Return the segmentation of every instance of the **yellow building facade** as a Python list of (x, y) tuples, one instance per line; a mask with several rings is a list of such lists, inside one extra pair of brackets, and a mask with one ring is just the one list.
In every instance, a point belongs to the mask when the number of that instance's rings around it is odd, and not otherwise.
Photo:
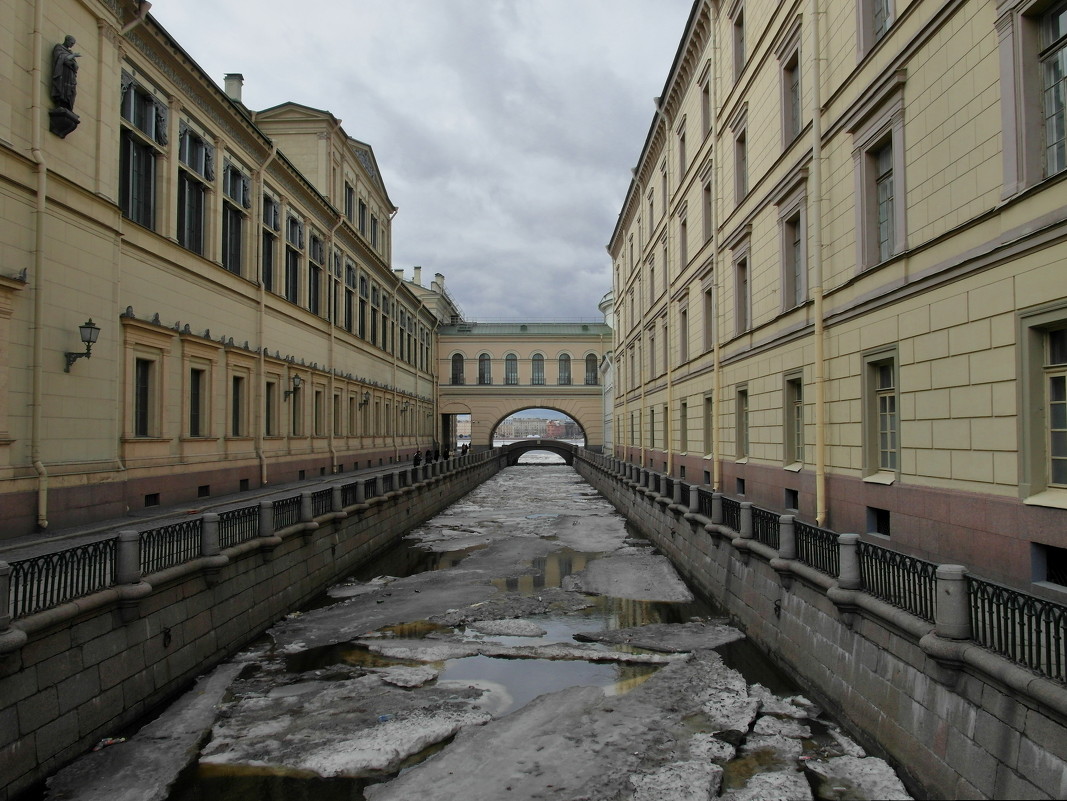
[(1067, 592), (1067, 178), (1064, 137), (1067, 4), (1046, 2), (955, 0), (796, 0), (696, 0), (611, 239), (616, 317), (614, 429), (615, 455), (774, 509), (790, 510), (840, 532), (851, 531), (931, 561), (956, 563), (1057, 599)]
[[(240, 100), (241, 75), (227, 76), (223, 91), (139, 4), (128, 0), (2, 0), (0, 8), (0, 499), (7, 536), (301, 478), (398, 461), (433, 436), (436, 356), (434, 330), (449, 302), (390, 267), (392, 204), (370, 146), (349, 136), (330, 113), (292, 103), (255, 113)], [(85, 353), (78, 327), (91, 318), (99, 336), (87, 358), (68, 359), (66, 353)], [(76, 50), (76, 97), (58, 74), (73, 58)]]

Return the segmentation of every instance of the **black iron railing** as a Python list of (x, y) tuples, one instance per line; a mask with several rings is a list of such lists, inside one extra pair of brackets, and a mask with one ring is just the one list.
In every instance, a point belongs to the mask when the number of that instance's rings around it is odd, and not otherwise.
[(258, 537), (259, 533), (259, 504), (219, 513), (219, 542), (220, 548), (227, 548)]
[(373, 478), (364, 481), (364, 486), (365, 498), (369, 499), (377, 495), (377, 479)]
[(15, 618), (26, 616), (109, 587), (114, 585), (116, 545), (117, 540), (112, 538), (52, 553), (10, 563), (10, 614)]
[(752, 506), (753, 538), (762, 543), (776, 550), (780, 547), (779, 522), (779, 515), (763, 508)]
[(326, 514), (332, 511), (332, 488), (327, 488), (312, 493), (312, 516), (317, 517)]
[(661, 494), (673, 500), (674, 486), (675, 482), (673, 478), (667, 476), (663, 476), (661, 484)]
[(384, 494), (395, 490), (394, 481), (394, 474), (390, 473), (386, 473), (381, 476), (382, 492)]
[(740, 502), (726, 497), (721, 497), (722, 515), (722, 524), (730, 528), (736, 532), (740, 532), (741, 525), (740, 520)]
[(866, 542), (860, 541), (857, 546), (863, 590), (896, 607), (909, 612), (929, 622), (934, 622), (935, 596), (935, 572), (938, 565)]
[(288, 498), (278, 499), (273, 502), (273, 522), (275, 531), (294, 525), (300, 522), (300, 514), (301, 496), (294, 496)]
[(794, 531), (797, 555), (797, 559), (803, 563), (830, 576), (837, 577), (840, 573), (839, 551), (836, 533), (794, 519)]
[(713, 492), (701, 488), (697, 488), (699, 513), (710, 520), (712, 517), (712, 508)]
[(349, 483), (342, 486), (342, 505), (346, 507), (354, 505), (357, 503), (357, 493), (358, 483)]
[(680, 502), (682, 506), (689, 508), (691, 501), (691, 494), (692, 490), (690, 485), (680, 481), (681, 490), (680, 495)]
[(1067, 606), (1044, 600), (987, 581), (967, 576), (971, 612), (972, 636), (974, 641), (1018, 664), (1022, 665), (1060, 682), (1067, 681)]
[(143, 574), (151, 574), (199, 557), (201, 549), (202, 518), (196, 518), (178, 523), (140, 532), (140, 567)]

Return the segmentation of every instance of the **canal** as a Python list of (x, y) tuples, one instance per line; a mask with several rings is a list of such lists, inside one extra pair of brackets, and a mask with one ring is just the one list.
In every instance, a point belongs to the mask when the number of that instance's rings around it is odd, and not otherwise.
[[(665, 558), (629, 530), (625, 519), (572, 469), (549, 454), (529, 454), (525, 465), (507, 468), (300, 612), (293, 613), (224, 667), (226, 688), (210, 713), (214, 723), (172, 788), (155, 788), (168, 801), (249, 801), (262, 799), (332, 801), (555, 799), (570, 801), (801, 798), (909, 798), (889, 766), (865, 752), (731, 626), (722, 611), (692, 593)], [(92, 773), (76, 769), (53, 785), (54, 798), (78, 798), (68, 789)], [(133, 733), (116, 751), (152, 737)], [(152, 730), (168, 728), (165, 711)]]

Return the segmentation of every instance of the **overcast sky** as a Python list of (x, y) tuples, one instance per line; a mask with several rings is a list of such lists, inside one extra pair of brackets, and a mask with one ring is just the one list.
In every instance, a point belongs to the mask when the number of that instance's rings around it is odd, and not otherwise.
[(393, 268), (423, 266), (424, 283), (435, 271), (446, 275), (446, 287), (470, 320), (598, 318), (597, 303), (611, 287), (610, 261), (605, 250), (654, 114), (653, 98), (661, 93), (693, 0), (342, 0), (331, 2), (277, 0), (156, 0), (151, 13), (220, 86), (226, 72), (245, 75), (243, 101), (251, 109), (264, 109), (289, 100), (333, 112), (349, 135), (372, 145), (392, 202), (400, 208), (393, 227)]

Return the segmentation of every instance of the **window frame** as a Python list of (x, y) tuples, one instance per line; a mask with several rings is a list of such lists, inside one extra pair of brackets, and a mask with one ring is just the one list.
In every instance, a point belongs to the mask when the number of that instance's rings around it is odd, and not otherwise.
[(748, 383), (736, 385), (735, 390), (735, 461), (740, 462), (747, 462), (751, 455), (750, 400)]
[(787, 372), (783, 377), (783, 465), (788, 469), (800, 470), (805, 463), (805, 409), (803, 369)]
[[(865, 480), (889, 484), (900, 476), (902, 464), (900, 382), (900, 362), (896, 344), (862, 353), (862, 362), (863, 454), (863, 472)], [(892, 371), (892, 386), (884, 386), (881, 382), (886, 366)], [(891, 414), (894, 425), (891, 430), (883, 424), (887, 414)], [(893, 454), (893, 465), (886, 464), (882, 457), (886, 453)], [(891, 401), (892, 411), (887, 413), (884, 408), (884, 401)], [(886, 446), (883, 439), (892, 433), (892, 445)]]
[[(857, 13), (856, 19), (857, 25), (857, 62), (865, 57), (879, 44), (886, 39), (897, 20), (895, 0), (859, 0), (856, 5)], [(884, 27), (878, 28), (878, 10), (875, 6), (881, 6), (884, 12)]]
[(1017, 313), (1017, 351), (1019, 398), (1018, 430), (1019, 496), (1026, 504), (1067, 509), (1067, 485), (1058, 485), (1052, 480), (1050, 463), (1052, 459), (1050, 433), (1053, 427), (1050, 419), (1047, 380), (1053, 374), (1067, 375), (1067, 364), (1050, 365), (1047, 358), (1048, 333), (1067, 329), (1067, 303), (1059, 301), (1041, 305)]

